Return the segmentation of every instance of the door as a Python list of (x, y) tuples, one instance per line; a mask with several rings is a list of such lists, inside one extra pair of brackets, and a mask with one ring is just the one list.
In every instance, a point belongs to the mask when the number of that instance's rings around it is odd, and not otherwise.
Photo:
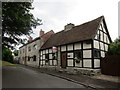
[(66, 68), (67, 64), (67, 53), (65, 52), (63, 53), (61, 53), (61, 66), (62, 68)]
[(25, 56), (25, 63), (23, 64), (27, 65), (27, 58), (29, 57)]

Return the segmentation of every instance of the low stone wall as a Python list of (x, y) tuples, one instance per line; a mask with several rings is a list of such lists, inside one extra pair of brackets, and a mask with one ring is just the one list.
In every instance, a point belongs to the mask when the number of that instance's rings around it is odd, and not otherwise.
[(76, 74), (87, 75), (91, 76), (92, 75), (96, 75), (101, 73), (101, 70), (99, 69), (90, 69), (82, 68), (68, 67), (65, 69), (60, 67), (50, 66), (43, 66), (39, 68), (44, 69), (51, 71), (54, 70), (58, 72), (72, 74)]

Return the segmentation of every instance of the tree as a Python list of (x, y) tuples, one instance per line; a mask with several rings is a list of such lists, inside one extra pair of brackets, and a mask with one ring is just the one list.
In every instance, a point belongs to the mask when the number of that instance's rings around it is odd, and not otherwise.
[(19, 37), (23, 35), (30, 36), (31, 33), (33, 33), (32, 28), (36, 28), (37, 25), (41, 25), (41, 20), (37, 18), (36, 20), (31, 12), (30, 14), (30, 10), (34, 9), (32, 7), (32, 2), (2, 2), (2, 44), (3, 46), (12, 47), (13, 49), (13, 45), (16, 45), (20, 43), (24, 43), (22, 39)]
[(2, 50), (2, 60), (7, 61), (13, 63), (13, 57), (11, 49), (10, 49), (7, 47), (3, 47)]
[(13, 52), (15, 56), (18, 56), (18, 50), (16, 50)]
[(108, 50), (108, 55), (120, 55), (120, 39), (115, 39), (114, 42), (109, 45)]

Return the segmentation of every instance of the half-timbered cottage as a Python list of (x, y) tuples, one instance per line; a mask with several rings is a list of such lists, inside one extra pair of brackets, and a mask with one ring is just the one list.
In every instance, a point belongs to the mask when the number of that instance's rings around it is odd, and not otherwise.
[[(95, 19), (93, 20), (82, 24), (77, 26), (74, 26), (74, 24), (69, 24), (64, 27), (64, 30), (54, 34), (44, 43), (39, 52), (40, 61), (39, 63), (40, 67), (48, 66), (52, 66), (52, 67), (56, 66), (62, 68), (67, 68), (71, 67), (80, 68), (97, 69), (101, 68), (100, 67), (100, 61), (102, 57), (105, 57), (106, 53), (108, 50), (108, 46), (112, 41), (109, 34), (105, 20), (104, 16), (102, 16)], [(53, 47), (55, 47), (55, 50), (53, 50)]]

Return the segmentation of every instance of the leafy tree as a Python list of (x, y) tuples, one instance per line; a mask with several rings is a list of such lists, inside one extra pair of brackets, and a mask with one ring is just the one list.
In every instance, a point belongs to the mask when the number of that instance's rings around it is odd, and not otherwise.
[(18, 50), (16, 50), (13, 52), (15, 56), (18, 56)]
[(2, 60), (7, 61), (13, 63), (13, 57), (11, 49), (10, 49), (7, 47), (3, 47), (2, 50)]
[(120, 55), (120, 39), (115, 39), (115, 41), (109, 45), (108, 50), (108, 55)]
[(32, 7), (32, 2), (2, 2), (2, 45), (5, 46), (9, 47), (13, 47), (13, 45), (16, 45), (20, 43), (24, 43), (24, 41), (19, 37), (23, 35), (28, 36), (30, 36), (31, 33), (33, 33), (32, 28), (36, 28), (37, 25), (41, 25), (41, 20), (37, 18), (36, 20), (31, 12), (30, 14), (30, 10), (34, 9)]

